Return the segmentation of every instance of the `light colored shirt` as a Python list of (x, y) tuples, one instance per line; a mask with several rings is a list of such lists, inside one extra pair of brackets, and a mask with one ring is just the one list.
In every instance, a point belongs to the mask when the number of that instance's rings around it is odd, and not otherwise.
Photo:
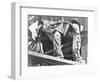
[(80, 34), (80, 32), (79, 25), (75, 24), (73, 24), (73, 29), (74, 27), (75, 32)]

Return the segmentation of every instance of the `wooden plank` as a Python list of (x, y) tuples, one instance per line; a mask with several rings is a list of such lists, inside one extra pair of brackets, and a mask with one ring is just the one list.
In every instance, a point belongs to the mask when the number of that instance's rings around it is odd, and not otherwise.
[(64, 59), (62, 58), (51, 56), (44, 54), (38, 53), (31, 51), (29, 51), (29, 55), (33, 56), (35, 60), (36, 57), (37, 61), (36, 59), (35, 62), (38, 61), (47, 63), (53, 65), (62, 65), (66, 64), (67, 65), (71, 65), (80, 64), (80, 63), (69, 60)]

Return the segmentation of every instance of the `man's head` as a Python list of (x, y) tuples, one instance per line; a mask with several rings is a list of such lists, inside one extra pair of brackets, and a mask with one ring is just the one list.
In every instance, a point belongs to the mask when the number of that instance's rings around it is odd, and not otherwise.
[(76, 18), (77, 19), (72, 19), (71, 22), (73, 24), (78, 24), (81, 32), (84, 30), (84, 25), (81, 25), (78, 19)]
[(80, 25), (80, 23), (78, 19), (74, 18), (71, 20), (72, 25), (73, 24), (77, 24)]

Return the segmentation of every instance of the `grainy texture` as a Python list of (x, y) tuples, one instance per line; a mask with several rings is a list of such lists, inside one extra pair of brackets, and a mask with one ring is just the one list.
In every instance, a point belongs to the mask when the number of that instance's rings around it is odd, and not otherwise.
[[(55, 52), (54, 47), (53, 40), (54, 38), (55, 28), (58, 28), (58, 26), (61, 30), (61, 28), (66, 26), (67, 23), (65, 22), (68, 21), (70, 23), (72, 19), (77, 19), (80, 24), (80, 28), (81, 44), (81, 51), (80, 49), (81, 56), (85, 63), (87, 63), (87, 53), (88, 37), (88, 17), (83, 17), (61, 16), (53, 16), (37, 15), (28, 15), (28, 44), (29, 44), (28, 46), (28, 50), (34, 52), (32, 53), (36, 52), (38, 55), (38, 53), (42, 53), (46, 55), (51, 57), (58, 58), (57, 56), (57, 52)], [(64, 60), (66, 61), (67, 60), (74, 62), (77, 62), (74, 59), (72, 48), (73, 42), (73, 30), (70, 26), (66, 31), (65, 36), (62, 31), (61, 34), (61, 50), (64, 56), (64, 58), (59, 58)], [(43, 60), (43, 59), (39, 58), (37, 54), (37, 58), (35, 53), (35, 56), (32, 56), (32, 54), (28, 53), (29, 57), (28, 55), (28, 65), (31, 66), (41, 66), (56, 65), (51, 62), (53, 61), (51, 61), (50, 65), (48, 62), (47, 63), (43, 63)], [(44, 60), (46, 61), (49, 61), (50, 63), (50, 58), (45, 58)], [(36, 29), (39, 27), (39, 23), (40, 25), (44, 25), (38, 30)], [(59, 63), (59, 60), (57, 64), (57, 65), (61, 65), (61, 63)], [(42, 20), (41, 21), (37, 23), (36, 21), (38, 20)], [(63, 21), (63, 24), (64, 25), (60, 26), (62, 21)], [(68, 65), (71, 63), (63, 63)], [(60, 31), (57, 29), (56, 29), (56, 30)], [(34, 64), (33, 62), (34, 60)], [(35, 62), (36, 60), (36, 64)], [(41, 63), (42, 61), (42, 65)]]

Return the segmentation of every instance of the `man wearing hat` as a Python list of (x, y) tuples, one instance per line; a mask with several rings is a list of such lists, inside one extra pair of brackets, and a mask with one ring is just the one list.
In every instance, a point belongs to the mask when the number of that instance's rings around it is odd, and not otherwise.
[(75, 58), (76, 61), (81, 61), (82, 59), (81, 55), (80, 54), (81, 42), (80, 29), (80, 22), (79, 24), (78, 19), (73, 19), (71, 20), (73, 31), (73, 43), (72, 48), (73, 54)]

